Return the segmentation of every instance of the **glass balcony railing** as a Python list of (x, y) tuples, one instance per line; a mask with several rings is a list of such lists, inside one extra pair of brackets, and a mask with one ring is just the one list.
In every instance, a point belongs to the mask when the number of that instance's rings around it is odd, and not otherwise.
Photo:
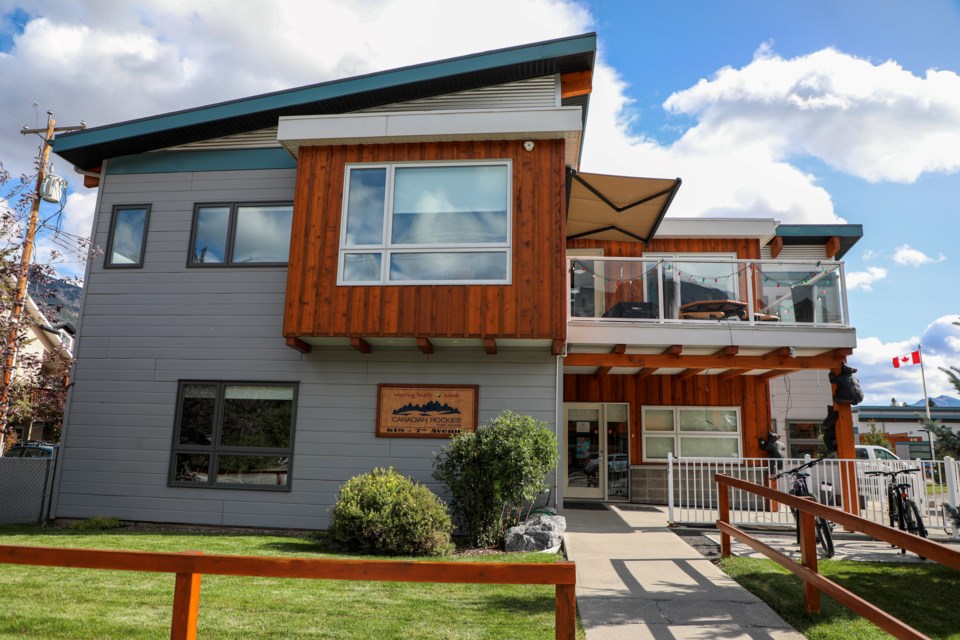
[(754, 324), (782, 324), (839, 327), (848, 325), (843, 263), (826, 260), (751, 260), (703, 258), (620, 258), (567, 257), (570, 297), (569, 316), (571, 320), (590, 319), (621, 321), (715, 323), (720, 322), (744, 322)]

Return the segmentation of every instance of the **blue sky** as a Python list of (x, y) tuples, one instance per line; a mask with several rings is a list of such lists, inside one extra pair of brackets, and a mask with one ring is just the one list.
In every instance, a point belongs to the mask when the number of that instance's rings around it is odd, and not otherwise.
[[(846, 222), (863, 224), (865, 236), (845, 258), (851, 290), (848, 298), (861, 345), (853, 357), (870, 403), (886, 403), (891, 396), (911, 401), (921, 396), (918, 367), (894, 370), (889, 360), (924, 341), (931, 395), (953, 392), (936, 366), (960, 365), (960, 306), (953, 291), (960, 267), (957, 245), (960, 167), (960, 1), (929, 0), (919, 8), (892, 1), (642, 1), (488, 0), (482, 4), (421, 0), (237, 2), (216, 0), (187, 5), (176, 0), (142, 0), (120, 4), (78, 0), (0, 0), (0, 77), (17, 90), (0, 94), (0, 161), (15, 171), (26, 170), (37, 145), (16, 133), (21, 124), (35, 125), (52, 108), (60, 122), (97, 125), (410, 64), (596, 30), (600, 48), (582, 169), (685, 179), (671, 215), (734, 215), (772, 217), (787, 222)], [(67, 167), (59, 167), (73, 184), (61, 226), (78, 237), (89, 233), (95, 197)], [(66, 272), (82, 269), (82, 258), (68, 254), (60, 266)], [(55, 247), (49, 229), (45, 249)], [(55, 240), (69, 246), (71, 235)]]

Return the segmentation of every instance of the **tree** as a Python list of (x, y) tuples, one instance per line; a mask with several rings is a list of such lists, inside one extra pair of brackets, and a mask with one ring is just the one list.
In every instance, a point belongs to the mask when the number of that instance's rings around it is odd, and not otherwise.
[(899, 406), (897, 401), (895, 397), (894, 397), (892, 398), (891, 399), (890, 406), (894, 407)]
[[(935, 440), (935, 450), (937, 457), (949, 456), (960, 459), (960, 432), (956, 431), (939, 420), (932, 420), (918, 414), (925, 429), (929, 429)], [(948, 380), (960, 394), (960, 368), (956, 367), (944, 368), (939, 368), (947, 375)]]
[(866, 445), (879, 446), (887, 448), (892, 448), (892, 444), (887, 434), (881, 429), (877, 425), (873, 419), (869, 419), (870, 431), (867, 433), (861, 434), (860, 439), (862, 444)]
[[(32, 334), (42, 316), (53, 317), (59, 309), (48, 304), (43, 293), (30, 296), (40, 313), (31, 313), (27, 308), (17, 316), (13, 313), (16, 305), (18, 281), (22, 273), (21, 254), (24, 244), (23, 223), (36, 197), (33, 177), (24, 174), (14, 179), (0, 162), (0, 186), (4, 190), (0, 197), (0, 236), (6, 241), (0, 249), (0, 341), (0, 386), (5, 378), (8, 358), (13, 357), (5, 421), (0, 426), (3, 452), (16, 443), (16, 425), (32, 421), (43, 422), (58, 439), (62, 423), (66, 389), (64, 376), (72, 364), (64, 352), (42, 354), (28, 347), (33, 339)], [(27, 268), (27, 280), (33, 289), (46, 289), (45, 285), (58, 277), (51, 263), (33, 261)], [(14, 340), (7, 345), (7, 337), (14, 333)]]

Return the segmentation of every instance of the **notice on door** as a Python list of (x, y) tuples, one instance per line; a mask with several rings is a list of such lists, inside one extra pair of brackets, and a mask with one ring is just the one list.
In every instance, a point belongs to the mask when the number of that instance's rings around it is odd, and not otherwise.
[(476, 431), (478, 410), (478, 385), (399, 385), (379, 384), (378, 391), (376, 437), (401, 437), (446, 438), (462, 433)]

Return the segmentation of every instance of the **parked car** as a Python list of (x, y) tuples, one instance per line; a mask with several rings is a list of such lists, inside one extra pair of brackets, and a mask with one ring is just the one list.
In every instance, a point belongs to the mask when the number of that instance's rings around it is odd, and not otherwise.
[(38, 458), (52, 458), (59, 444), (42, 441), (26, 441), (17, 444), (10, 448), (3, 457)]
[(884, 447), (871, 445), (855, 445), (856, 458), (866, 460), (899, 460), (898, 456)]

